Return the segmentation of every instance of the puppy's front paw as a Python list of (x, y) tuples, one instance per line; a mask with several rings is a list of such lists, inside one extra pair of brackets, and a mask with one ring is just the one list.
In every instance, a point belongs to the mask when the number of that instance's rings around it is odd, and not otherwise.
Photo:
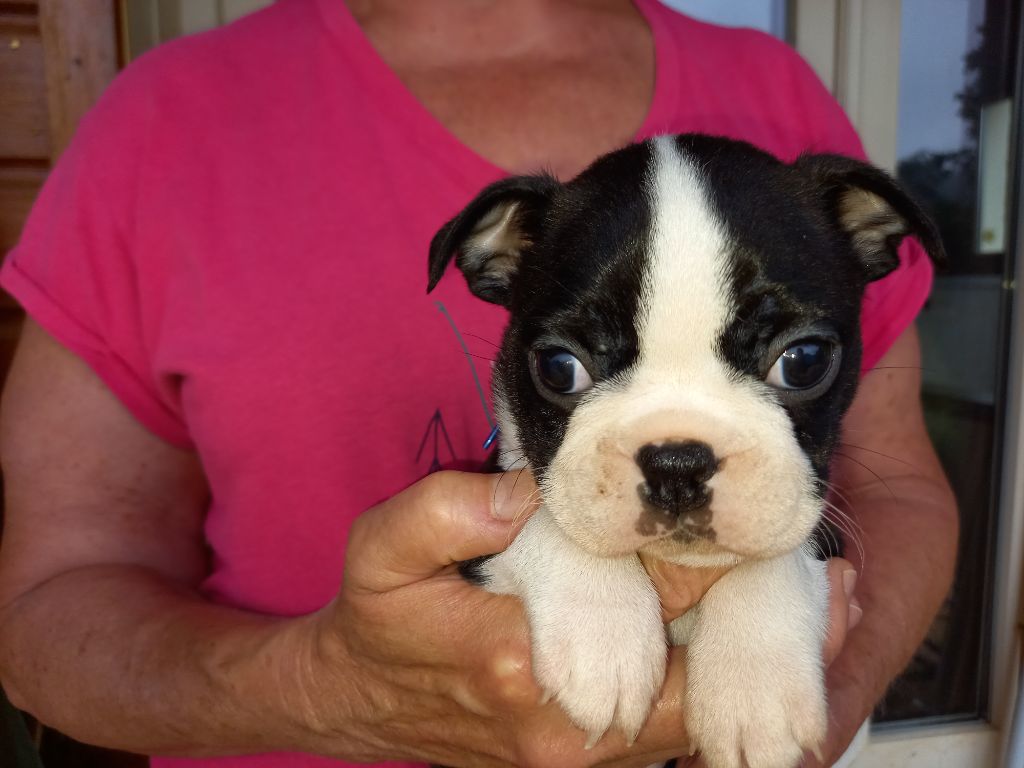
[(632, 741), (645, 721), (664, 680), (668, 645), (658, 596), (638, 556), (600, 557), (581, 549), (564, 534), (544, 506), (531, 517), (510, 547), (487, 562), (485, 577), (489, 589), (522, 597), (531, 631), (533, 675), (549, 697), (557, 700), (574, 724), (586, 732), (591, 746), (614, 724)]
[(656, 595), (648, 582), (642, 594), (621, 595), (622, 599), (598, 603), (570, 598), (566, 605), (548, 605), (534, 617), (533, 658), (534, 675), (545, 691), (559, 703), (576, 725), (588, 734), (588, 746), (593, 746), (612, 724), (616, 725), (631, 743), (641, 729), (665, 677), (667, 646)]
[(746, 655), (721, 647), (706, 647), (694, 643), (688, 651), (687, 724), (694, 747), (700, 750), (708, 768), (794, 768), (799, 765), (805, 751), (817, 752), (826, 736), (827, 710), (822, 669), (819, 659), (792, 649)]

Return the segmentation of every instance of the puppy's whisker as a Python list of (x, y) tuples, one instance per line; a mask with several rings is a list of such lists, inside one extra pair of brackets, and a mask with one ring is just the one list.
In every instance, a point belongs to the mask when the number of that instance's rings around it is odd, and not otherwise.
[(849, 512), (826, 500), (823, 503), (825, 509), (837, 515), (844, 520), (849, 527), (859, 536), (863, 536), (864, 530), (854, 517)]
[(846, 448), (852, 448), (874, 454), (903, 464), (908, 467), (916, 470), (919, 468), (914, 465), (900, 458), (883, 452), (846, 442), (841, 442), (838, 444)]
[(934, 369), (931, 369), (919, 366), (877, 366), (865, 371), (865, 374), (877, 371), (888, 370), (913, 370), (925, 372), (934, 373)]
[[(831, 526), (825, 525), (823, 529), (833, 545), (833, 551), (841, 551), (841, 543)], [(820, 545), (816, 539), (812, 539), (812, 544), (813, 543), (818, 555), (821, 559), (825, 559), (824, 554)], [(828, 520), (827, 514), (823, 515), (823, 519)]]
[[(825, 498), (822, 501), (831, 509), (848, 521), (860, 531), (862, 532), (861, 527), (847, 510), (843, 510), (839, 506)], [(848, 507), (852, 506), (848, 498), (843, 495), (840, 491), (830, 484), (825, 483), (826, 487), (838, 496)]]
[[(811, 554), (815, 559), (822, 560), (827, 560), (826, 554), (816, 540), (812, 539), (810, 542), (811, 548)], [(832, 535), (833, 541), (835, 541), (834, 535)]]
[[(501, 476), (496, 484), (494, 489), (495, 499), (499, 488), (509, 473), (515, 471), (515, 464), (525, 459), (525, 455), (520, 455), (518, 459), (513, 460), (507, 467), (501, 467)], [(513, 488), (509, 491), (509, 496), (514, 492), (515, 484), (513, 484)]]
[[(510, 471), (516, 463), (526, 460), (526, 456), (524, 452), (515, 450), (500, 451), (496, 454), (499, 465), (504, 472)], [(509, 461), (509, 457), (514, 457)]]
[(849, 498), (840, 491), (839, 488), (832, 483), (826, 480), (822, 480), (821, 482), (824, 488), (828, 490), (830, 494), (835, 496), (845, 503), (848, 506), (852, 506)]
[(842, 535), (841, 540), (836, 538), (835, 533), (830, 533), (833, 542), (836, 546), (836, 551), (842, 551), (842, 544), (847, 541), (854, 546), (862, 563), (864, 560), (863, 547), (858, 536), (838, 521), (825, 513), (823, 517), (828, 522)]
[(844, 537), (850, 539), (856, 546), (860, 539), (859, 535), (850, 526), (847, 521), (837, 516), (834, 510), (826, 510), (823, 511), (823, 519), (836, 528)]
[(541, 496), (540, 489), (536, 489), (524, 499), (519, 508), (513, 516), (511, 526), (506, 541), (506, 548), (511, 544), (513, 537), (511, 532), (516, 529), (521, 518), (529, 507)]
[[(826, 497), (821, 498), (824, 519), (832, 523), (842, 532), (854, 542), (863, 562), (864, 554), (862, 542), (863, 530), (857, 521), (847, 512), (831, 501)], [(849, 507), (850, 501), (832, 484), (823, 479), (822, 484), (826, 490), (835, 495)]]
[(532, 264), (524, 265), (545, 276), (549, 280), (561, 288), (570, 298), (577, 299), (579, 298), (578, 293), (570, 289), (551, 275), (548, 271), (541, 269), (538, 265)]
[(852, 542), (856, 548), (860, 559), (862, 569), (866, 564), (866, 554), (862, 538), (863, 531), (852, 517), (835, 505), (823, 499), (823, 518), (830, 522)]
[(468, 336), (479, 340), (492, 346), (496, 348), (500, 348), (500, 344), (492, 341), (482, 336), (468, 332), (464, 331), (462, 333), (463, 336)]
[[(509, 462), (503, 469), (503, 474), (507, 474), (511, 472), (517, 472), (522, 469), (524, 469), (526, 464), (528, 461), (525, 455), (520, 455), (519, 457)], [(515, 466), (521, 462), (523, 462), (523, 466), (519, 467)], [(515, 478), (518, 479), (518, 474)]]
[[(540, 495), (540, 488), (533, 491), (522, 500), (519, 507), (512, 517), (510, 532), (506, 542), (506, 548), (512, 542), (511, 530), (515, 529), (521, 517), (525, 512)], [(492, 503), (496, 504), (496, 496), (498, 488), (505, 477), (510, 472), (514, 471), (514, 464), (526, 459), (524, 454), (517, 459), (506, 469), (502, 471), (502, 476), (495, 485), (494, 494), (492, 498)], [(519, 478), (518, 474), (509, 493), (509, 497), (514, 493), (516, 484)]]
[[(521, 475), (517, 474), (513, 483), (511, 493), (514, 494), (516, 486)], [(520, 460), (518, 460), (510, 465), (510, 470), (516, 463)]]
[(884, 478), (864, 463), (846, 454), (836, 451), (834, 451), (833, 456), (845, 459), (858, 465), (871, 474), (883, 485), (890, 494), (894, 500), (898, 498), (887, 483)]

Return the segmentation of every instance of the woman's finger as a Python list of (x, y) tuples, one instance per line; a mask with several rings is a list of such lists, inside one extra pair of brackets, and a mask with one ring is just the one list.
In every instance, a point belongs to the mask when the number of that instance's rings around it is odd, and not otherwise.
[(857, 572), (850, 561), (840, 558), (833, 558), (828, 561), (827, 568), (830, 589), (829, 598), (829, 625), (823, 652), (823, 657), (826, 665), (830, 665), (841, 652), (847, 634), (859, 621), (862, 611), (854, 596), (854, 591), (857, 579)]
[(667, 624), (680, 616), (699, 601), (707, 591), (730, 568), (726, 567), (706, 568), (694, 568), (673, 564), (642, 552), (640, 557), (659, 595), (661, 601), (663, 621)]

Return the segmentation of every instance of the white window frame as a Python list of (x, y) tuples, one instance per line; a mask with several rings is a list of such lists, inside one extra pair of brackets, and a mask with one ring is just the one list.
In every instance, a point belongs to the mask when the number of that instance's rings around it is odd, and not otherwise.
[[(1024, 547), (1024, 315), (1015, 310), (1010, 325), (1007, 393), (995, 563), (989, 720), (964, 723), (894, 725), (872, 731), (863, 749), (850, 764), (853, 768), (977, 768), (1009, 764), (1007, 751), (1021, 667), (1021, 615), (1022, 558)], [(882, 168), (895, 169), (898, 113), (901, 0), (791, 0), (791, 34), (793, 43), (839, 100), (860, 134), (869, 157)], [(1024, 274), (1023, 203), (1011, 214), (1011, 225), (1016, 231), (1016, 278), (1004, 287), (1015, 294)], [(1010, 161), (1020, 179), (1023, 151)]]
[(270, 4), (274, 0), (119, 0), (125, 61), (131, 61), (143, 52), (175, 37), (198, 32), (227, 23)]

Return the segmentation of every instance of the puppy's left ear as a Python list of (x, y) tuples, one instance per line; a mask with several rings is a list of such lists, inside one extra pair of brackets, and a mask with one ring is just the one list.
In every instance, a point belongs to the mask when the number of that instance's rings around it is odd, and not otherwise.
[(463, 273), (472, 293), (484, 300), (507, 307), (510, 300), (512, 283), (518, 271), (521, 255), (538, 238), (549, 204), (560, 183), (551, 176), (537, 175), (504, 179), (488, 186), (458, 214), (441, 228), (432, 239), (429, 252), (428, 293), (435, 288), (453, 257), (457, 255), (456, 264)]
[(934, 263), (940, 266), (946, 264), (946, 255), (938, 232), (932, 221), (890, 175), (868, 164), (840, 155), (802, 155), (794, 165), (812, 176), (821, 187), (829, 214), (848, 237), (863, 266), (867, 281), (878, 280), (896, 269), (899, 265), (898, 248), (905, 236), (916, 236)]

